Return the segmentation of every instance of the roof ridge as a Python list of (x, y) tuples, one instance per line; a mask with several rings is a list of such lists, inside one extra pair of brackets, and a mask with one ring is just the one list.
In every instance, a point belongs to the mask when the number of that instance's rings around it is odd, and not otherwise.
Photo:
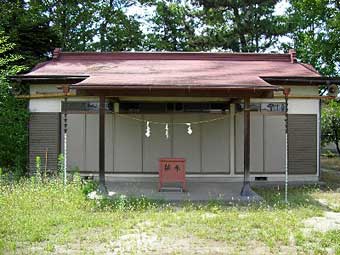
[(75, 60), (84, 58), (88, 59), (99, 60), (98, 58), (105, 60), (214, 60), (257, 61), (270, 61), (291, 62), (291, 55), (287, 53), (268, 53), (230, 52), (141, 52), (143, 51), (136, 52), (132, 52), (126, 51), (124, 52), (59, 52), (57, 58), (58, 60), (63, 59)]

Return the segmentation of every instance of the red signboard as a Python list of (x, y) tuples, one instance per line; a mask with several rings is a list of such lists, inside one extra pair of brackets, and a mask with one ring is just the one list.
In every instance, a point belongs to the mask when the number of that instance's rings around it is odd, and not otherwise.
[(159, 192), (163, 186), (164, 183), (181, 183), (183, 191), (186, 191), (186, 186), (185, 171), (186, 173), (185, 164), (185, 159), (183, 158), (163, 158), (159, 159)]

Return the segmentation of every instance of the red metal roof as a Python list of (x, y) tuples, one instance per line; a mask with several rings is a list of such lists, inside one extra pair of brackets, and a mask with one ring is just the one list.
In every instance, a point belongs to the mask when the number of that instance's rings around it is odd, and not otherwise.
[(76, 84), (78, 87), (128, 86), (126, 87), (136, 86), (179, 87), (183, 86), (200, 87), (238, 87), (257, 88), (274, 87), (261, 78), (266, 76), (275, 77), (319, 77), (320, 75), (313, 69), (302, 64), (296, 62), (292, 54), (266, 54), (244, 53), (171, 53), (167, 52), (161, 53), (139, 52), (135, 53), (129, 52), (95, 53), (84, 53), (57, 52), (51, 61), (37, 65), (27, 76), (48, 76), (63, 75), (67, 76), (82, 75), (88, 75), (88, 78)]

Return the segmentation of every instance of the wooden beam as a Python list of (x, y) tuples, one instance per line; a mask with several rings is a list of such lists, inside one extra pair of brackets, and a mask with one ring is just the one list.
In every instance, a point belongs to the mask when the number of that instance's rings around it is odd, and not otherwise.
[(78, 90), (77, 94), (84, 96), (100, 96), (102, 95), (116, 97), (126, 97), (130, 96), (147, 97), (219, 97), (242, 98), (246, 97), (259, 98), (273, 98), (273, 91), (262, 91), (258, 90), (250, 91), (226, 91), (210, 90), (204, 91), (190, 90), (174, 90), (170, 91), (162, 90), (157, 91), (155, 90), (149, 91), (151, 90), (136, 90), (138, 89), (132, 90), (102, 90), (96, 89), (98, 90), (92, 89), (94, 90)]
[(105, 96), (100, 96), (99, 105), (99, 184), (100, 182), (99, 190), (102, 194), (107, 192), (105, 184)]
[[(54, 98), (64, 98), (65, 94), (63, 93), (38, 93), (40, 94), (24, 95), (19, 95), (15, 97), (18, 99), (33, 99)], [(329, 96), (299, 96), (289, 95), (288, 98), (293, 99), (322, 99), (329, 100), (334, 99), (337, 97)], [(67, 96), (70, 97), (77, 97), (81, 96), (80, 94), (72, 93), (68, 93)], [(274, 98), (280, 98), (284, 99), (286, 97), (279, 95), (274, 95)], [(226, 100), (224, 99), (229, 97), (223, 97), (219, 96), (216, 98), (220, 98), (220, 101), (224, 101)], [(84, 96), (91, 97), (98, 97), (95, 95), (91, 95), (87, 94)], [(262, 98), (260, 97), (252, 96), (252, 98)], [(107, 95), (107, 97), (112, 97), (114, 96)], [(187, 97), (185, 96), (181, 98), (185, 99)], [(148, 100), (151, 100), (149, 99), (153, 97), (151, 96), (150, 96)], [(231, 97), (229, 98), (234, 98), (235, 97)], [(195, 97), (197, 98), (199, 98), (200, 97)], [(190, 97), (193, 98), (195, 98), (194, 97)]]
[[(65, 93), (41, 93), (41, 94), (23, 95), (16, 96), (17, 99), (35, 99), (52, 98), (63, 98), (65, 97)], [(74, 93), (67, 93), (67, 97), (73, 97), (78, 96)]]
[(244, 101), (244, 177), (246, 182), (249, 182), (250, 180), (250, 99), (248, 96)]
[[(298, 96), (290, 95), (288, 96), (287, 97), (287, 98), (292, 99), (320, 99), (331, 100), (337, 98), (333, 96)], [(278, 95), (274, 95), (274, 99), (275, 98), (285, 99), (285, 96)]]

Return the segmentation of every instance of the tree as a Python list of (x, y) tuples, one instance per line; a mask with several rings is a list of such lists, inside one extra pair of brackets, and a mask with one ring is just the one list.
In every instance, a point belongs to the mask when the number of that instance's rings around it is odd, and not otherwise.
[(140, 24), (134, 16), (128, 16), (125, 10), (138, 2), (134, 0), (120, 0), (116, 1), (112, 0), (99, 0), (98, 16), (101, 17), (96, 25), (97, 27), (97, 36), (99, 37), (99, 41), (95, 43), (95, 49), (102, 51), (116, 51), (137, 50), (141, 49), (143, 38), (143, 34), (140, 28)]
[(27, 106), (26, 102), (17, 100), (13, 94), (13, 90), (7, 78), (9, 75), (13, 75), (24, 70), (25, 68), (17, 63), (23, 59), (18, 55), (10, 53), (15, 47), (15, 44), (9, 42), (9, 36), (5, 36), (3, 32), (0, 32), (0, 131), (0, 168), (2, 168), (6, 171), (12, 171), (17, 174), (21, 174), (25, 172), (27, 156), (27, 123), (28, 119)]
[(35, 0), (30, 2), (29, 6), (33, 9), (39, 10), (40, 13), (47, 16), (49, 24), (58, 35), (60, 42), (60, 47), (67, 51), (118, 51), (135, 49), (139, 49), (142, 44), (142, 33), (138, 22), (135, 17), (126, 15), (126, 8), (136, 3), (136, 0), (86, 0), (82, 1), (72, 0), (49, 0), (43, 1)]
[(322, 143), (324, 144), (333, 143), (336, 147), (338, 153), (340, 156), (340, 149), (339, 145), (340, 139), (340, 102), (339, 102), (335, 100), (331, 100), (322, 110), (321, 126), (322, 128)]
[(206, 25), (205, 32), (211, 39), (210, 44), (212, 48), (220, 48), (224, 50), (230, 50), (236, 52), (259, 52), (264, 51), (273, 46), (278, 42), (279, 36), (286, 33), (286, 27), (283, 23), (283, 17), (274, 15), (275, 6), (280, 0), (257, 0), (253, 1), (241, 0), (196, 0), (196, 3), (204, 7), (204, 12), (203, 18)]
[[(44, 12), (41, 1), (30, 1), (29, 5), (27, 1), (19, 0), (14, 1), (0, 1), (0, 13), (5, 14), (0, 16), (0, 30), (5, 32), (9, 39), (14, 45), (11, 51), (22, 56), (20, 63), (30, 68), (39, 62), (45, 61), (51, 53), (54, 48), (60, 46), (60, 42), (57, 34), (54, 29), (50, 26), (49, 19)], [(38, 5), (34, 2), (39, 2), (39, 5)]]
[(202, 50), (198, 35), (196, 34), (198, 26), (198, 21), (197, 14), (190, 5), (186, 5), (173, 1), (151, 1), (146, 4), (155, 8), (154, 16), (147, 18), (150, 25), (150, 30), (147, 36), (145, 47), (148, 50), (185, 51), (195, 51)]
[(46, 15), (50, 25), (57, 34), (60, 41), (60, 47), (67, 51), (89, 51), (93, 50), (92, 46), (96, 33), (95, 25), (99, 18), (97, 12), (99, 0), (86, 0), (82, 1), (72, 0), (49, 0), (43, 1), (35, 0), (30, 3), (30, 7), (36, 6), (35, 10), (40, 8), (40, 12)]
[(340, 72), (340, 2), (337, 0), (290, 0), (291, 7), (287, 10), (287, 23), (290, 29), (289, 37), (292, 38), (292, 43), (284, 44), (284, 48), (295, 48), (301, 61), (312, 65), (323, 75), (334, 76), (338, 76)]

